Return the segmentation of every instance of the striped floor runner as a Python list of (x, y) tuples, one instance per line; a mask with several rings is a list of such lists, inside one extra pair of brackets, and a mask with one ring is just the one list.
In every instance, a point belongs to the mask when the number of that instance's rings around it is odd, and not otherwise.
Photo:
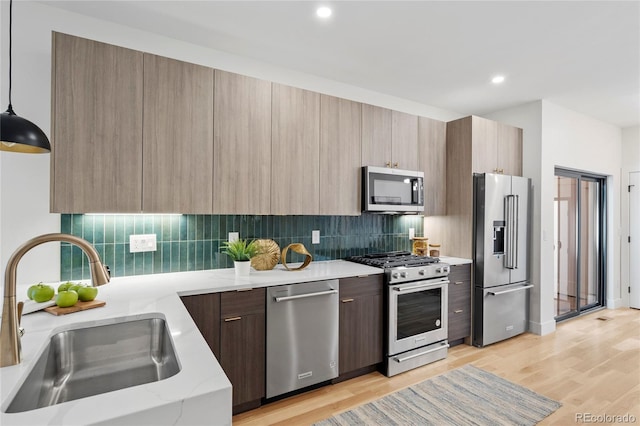
[(403, 425), (435, 425), (439, 426), (446, 425), (534, 425), (552, 413), (562, 405), (558, 402), (547, 398), (528, 389), (471, 365), (466, 366), (446, 373), (330, 418), (315, 424), (319, 426), (340, 425), (350, 426), (359, 425)]

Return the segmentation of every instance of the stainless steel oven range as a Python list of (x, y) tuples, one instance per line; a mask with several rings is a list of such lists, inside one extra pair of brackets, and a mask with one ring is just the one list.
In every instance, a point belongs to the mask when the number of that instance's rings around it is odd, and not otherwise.
[(447, 332), (448, 276), (450, 269), (448, 264), (440, 262), (438, 258), (418, 256), (405, 251), (400, 252), (380, 253), (349, 257), (348, 260), (384, 269), (386, 286), (385, 303), (386, 328), (385, 333), (385, 375), (392, 376), (447, 357)]

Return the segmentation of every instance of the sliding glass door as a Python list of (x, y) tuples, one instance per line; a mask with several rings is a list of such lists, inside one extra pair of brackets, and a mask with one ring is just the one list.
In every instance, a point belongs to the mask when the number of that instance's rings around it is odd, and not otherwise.
[(604, 268), (605, 262), (605, 181), (604, 177), (578, 172), (560, 169), (556, 169), (556, 193), (554, 201), (555, 217), (554, 235), (555, 239), (554, 250), (555, 295), (556, 321), (578, 315), (582, 312), (604, 305), (605, 272)]

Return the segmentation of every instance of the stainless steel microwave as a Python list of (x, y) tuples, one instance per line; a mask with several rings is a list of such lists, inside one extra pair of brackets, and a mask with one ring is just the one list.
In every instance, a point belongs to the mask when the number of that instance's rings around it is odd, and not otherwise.
[(417, 214), (424, 211), (424, 173), (419, 171), (410, 171), (384, 167), (364, 166), (362, 170), (362, 211), (376, 213)]

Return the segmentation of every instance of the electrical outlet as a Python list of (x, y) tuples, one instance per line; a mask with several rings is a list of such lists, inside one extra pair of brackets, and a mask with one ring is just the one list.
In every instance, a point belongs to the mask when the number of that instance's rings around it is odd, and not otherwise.
[(313, 230), (312, 233), (312, 244), (320, 244), (320, 230)]
[(239, 232), (229, 232), (228, 235), (228, 240), (230, 243), (238, 240), (239, 238)]
[(415, 236), (415, 228), (409, 228), (409, 239), (413, 239)]
[(157, 245), (156, 234), (139, 234), (135, 235), (133, 233), (130, 237), (130, 253), (157, 251)]

